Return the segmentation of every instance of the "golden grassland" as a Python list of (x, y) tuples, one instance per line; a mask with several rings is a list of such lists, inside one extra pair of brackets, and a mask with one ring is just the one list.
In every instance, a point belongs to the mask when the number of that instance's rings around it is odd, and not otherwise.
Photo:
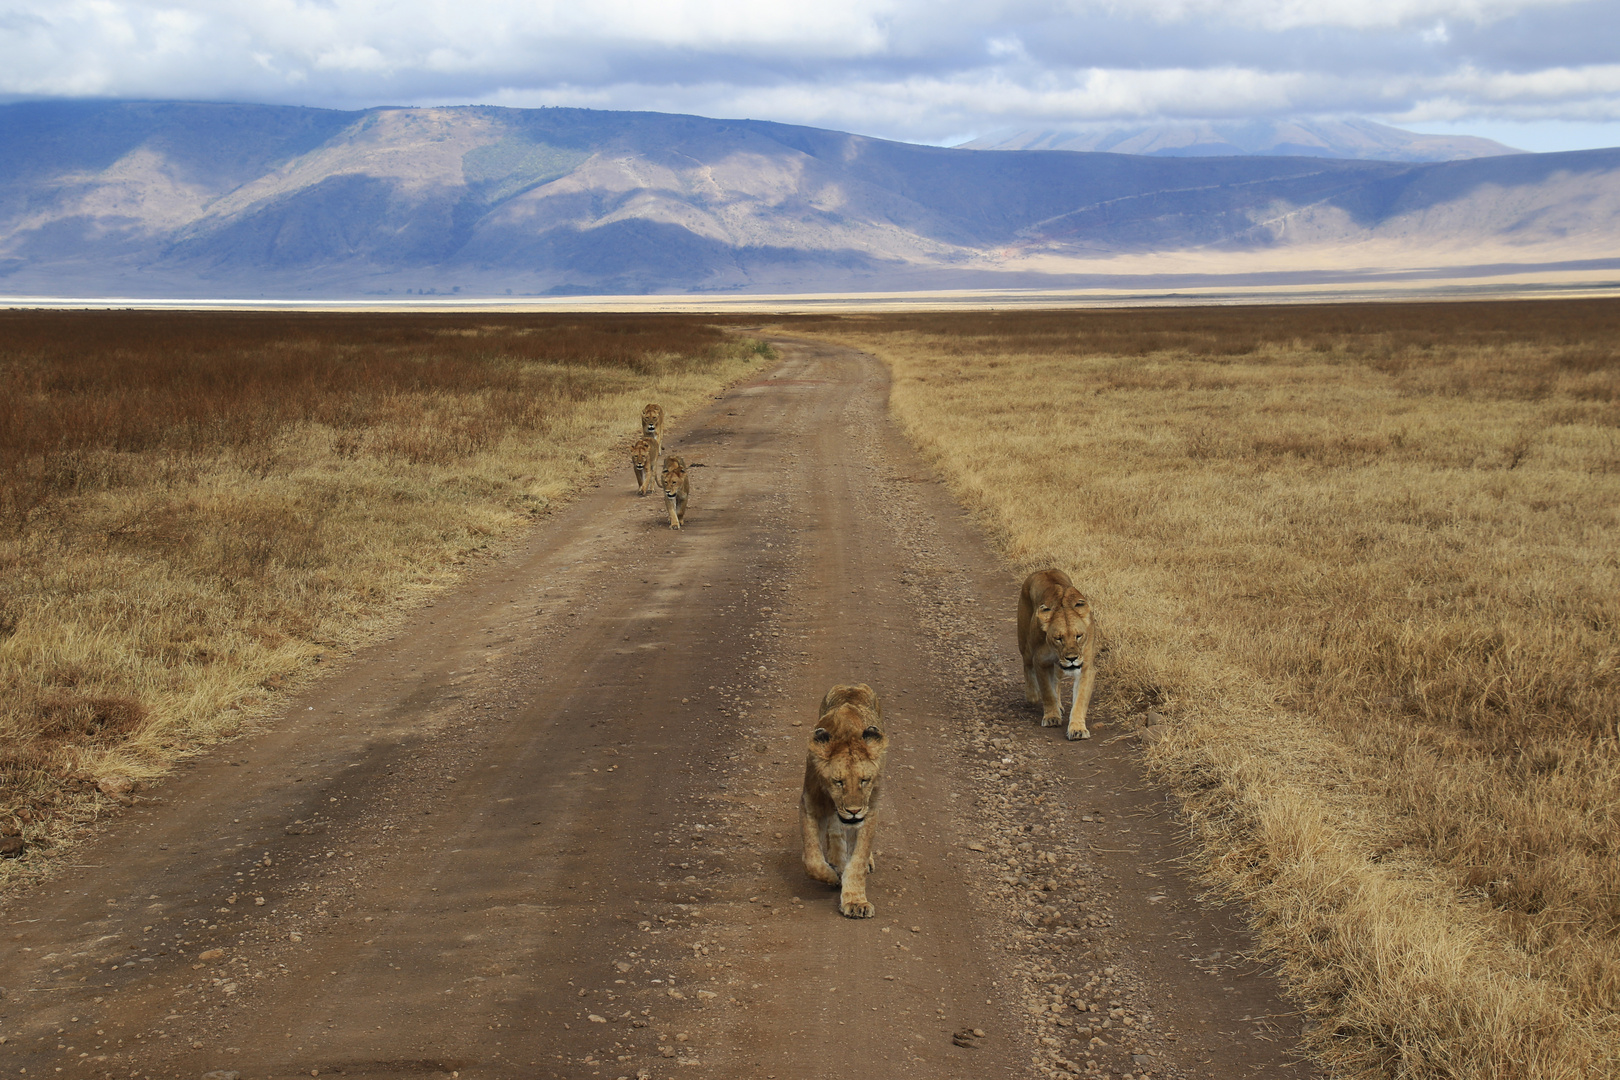
[(1220, 894), (1245, 901), (1298, 999), (1318, 1021), (1307, 1042), (1325, 1063), (1349, 1076), (1587, 1078), (1620, 1073), (1620, 302), (1552, 302), (858, 316), (796, 322), (791, 326), (871, 350), (893, 368), (892, 412), (986, 524), (1017, 571), (1062, 566), (1094, 599), (1108, 642), (1096, 698), (1101, 719), (1129, 730), (1152, 708), (1172, 720), (1147, 753), (1151, 767), (1183, 793), (1204, 868)]
[(637, 433), (642, 404), (657, 399), (675, 420), (770, 356), (764, 343), (729, 337), (716, 320), (683, 316), (338, 315), (0, 312), (0, 836), (28, 857), (0, 861), (0, 884), (43, 870), (40, 850), (60, 846), (104, 805), (93, 792), (159, 777), (180, 756), (274, 710), (281, 692), (393, 624), (403, 610), (455, 580), (464, 567), (618, 459)]

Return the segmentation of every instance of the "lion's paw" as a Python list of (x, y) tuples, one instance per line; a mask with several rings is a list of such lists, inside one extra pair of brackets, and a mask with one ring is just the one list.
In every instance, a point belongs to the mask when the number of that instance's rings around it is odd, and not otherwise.
[(1088, 729), (1082, 728), (1078, 729), (1070, 728), (1066, 733), (1068, 739), (1072, 741), (1079, 740), (1088, 739), (1092, 736)]
[(875, 907), (868, 901), (863, 898), (859, 900), (849, 900), (841, 901), (839, 909), (842, 915), (852, 918), (871, 918), (875, 913)]
[(806, 866), (806, 871), (811, 878), (824, 884), (835, 886), (841, 884), (841, 877), (830, 865)]
[(1060, 726), (1063, 722), (1063, 717), (1059, 714), (1043, 716), (1041, 720), (1041, 726), (1046, 727), (1051, 727)]

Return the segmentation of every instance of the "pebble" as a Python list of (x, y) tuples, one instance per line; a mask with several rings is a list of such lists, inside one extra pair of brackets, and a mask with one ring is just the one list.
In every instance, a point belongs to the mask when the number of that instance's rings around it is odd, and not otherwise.
[(205, 961), (219, 959), (224, 956), (224, 949), (215, 948), (204, 951), (198, 955), (198, 960)]

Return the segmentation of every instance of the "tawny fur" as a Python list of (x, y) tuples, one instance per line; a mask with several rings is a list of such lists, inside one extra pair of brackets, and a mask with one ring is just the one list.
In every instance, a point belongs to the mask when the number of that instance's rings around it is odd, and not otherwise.
[(637, 480), (638, 494), (643, 496), (653, 489), (654, 481), (654, 472), (661, 449), (659, 439), (655, 436), (640, 438), (632, 445), (630, 455), (631, 463)]
[(839, 911), (852, 919), (871, 917), (876, 911), (866, 895), (866, 877), (875, 867), (873, 848), (883, 765), (888, 748), (878, 696), (867, 684), (833, 686), (821, 702), (819, 722), (809, 742), (801, 804), (801, 826), (804, 868), (813, 879), (840, 887)]
[(686, 462), (682, 456), (671, 454), (665, 457), (662, 475), (662, 484), (670, 517), (670, 528), (681, 530), (690, 493), (690, 487)]
[(661, 406), (655, 403), (649, 403), (644, 408), (641, 415), (642, 433), (647, 436), (661, 441), (664, 428), (664, 412)]
[(1087, 599), (1061, 570), (1049, 569), (1030, 574), (1019, 593), (1017, 624), (1028, 701), (1042, 705), (1042, 726), (1056, 726), (1063, 722), (1061, 678), (1069, 678), (1073, 684), (1073, 696), (1066, 734), (1070, 740), (1090, 738), (1085, 719), (1094, 688), (1098, 630)]

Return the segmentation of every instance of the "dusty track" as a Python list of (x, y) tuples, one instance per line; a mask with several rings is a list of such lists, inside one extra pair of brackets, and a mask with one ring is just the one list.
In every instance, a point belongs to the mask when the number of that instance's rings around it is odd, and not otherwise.
[[(420, 611), (396, 639), (363, 652), (291, 705), (275, 731), (238, 742), (183, 773), (76, 855), (76, 864), (1, 910), (0, 1066), (12, 1076), (194, 1077), (222, 1068), (249, 1078), (320, 1074), (563, 1077), (1014, 1077), (1069, 1067), (1158, 1076), (1296, 1075), (1288, 1050), (1299, 1027), (1227, 918), (1195, 905), (1175, 867), (1174, 818), (1164, 794), (1142, 783), (1129, 742), (1106, 724), (1080, 745), (1037, 727), (1021, 697), (1011, 622), (1015, 584), (886, 419), (884, 369), (857, 353), (818, 344), (782, 343), (784, 362), (675, 429), (670, 445), (698, 464), (685, 531), (668, 530), (661, 499), (636, 497), (628, 466), (550, 521), (454, 595)], [(870, 681), (883, 695), (893, 741), (869, 921), (841, 919), (833, 892), (806, 879), (796, 853), (796, 798), (814, 703), (833, 681)]]

